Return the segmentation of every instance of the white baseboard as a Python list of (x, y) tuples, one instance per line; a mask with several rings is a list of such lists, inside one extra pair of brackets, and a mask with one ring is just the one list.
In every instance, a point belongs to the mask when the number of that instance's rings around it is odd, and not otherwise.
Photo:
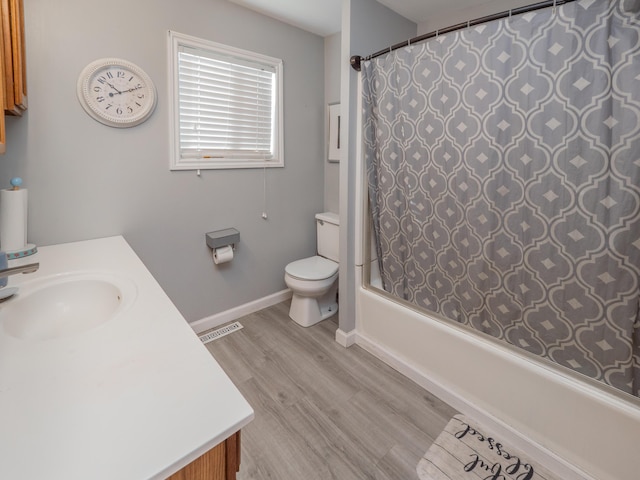
[[(498, 420), (479, 407), (470, 403), (466, 399), (461, 397), (448, 387), (428, 377), (396, 355), (375, 342), (356, 332), (350, 332), (350, 334), (355, 333), (355, 343), (359, 346), (436, 396), (460, 412), (476, 420), (494, 431), (496, 435), (507, 441), (516, 448), (527, 453), (532, 459), (537, 461), (564, 480), (595, 480), (594, 478), (586, 474), (542, 446), (528, 439), (511, 427)], [(339, 329), (336, 333), (336, 341), (338, 336)]]
[(347, 348), (356, 343), (356, 334), (355, 329), (349, 332), (345, 332), (341, 329), (337, 329), (335, 335), (335, 341), (343, 347)]
[(208, 330), (238, 319), (246, 315), (253, 313), (291, 298), (292, 294), (291, 289), (286, 289), (270, 295), (239, 306), (223, 312), (192, 322), (189, 324), (196, 333), (199, 334)]

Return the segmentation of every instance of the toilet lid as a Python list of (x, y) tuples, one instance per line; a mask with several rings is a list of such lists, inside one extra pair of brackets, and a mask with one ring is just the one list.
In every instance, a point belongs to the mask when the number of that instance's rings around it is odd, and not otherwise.
[(286, 266), (285, 271), (287, 274), (293, 277), (304, 280), (322, 280), (330, 277), (337, 273), (339, 267), (337, 263), (331, 260), (319, 256), (315, 256), (292, 262)]

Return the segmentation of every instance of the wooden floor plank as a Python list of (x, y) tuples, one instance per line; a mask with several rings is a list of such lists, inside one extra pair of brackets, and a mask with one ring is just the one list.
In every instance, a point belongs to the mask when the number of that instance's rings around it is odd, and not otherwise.
[(338, 316), (308, 328), (300, 327), (288, 318), (289, 301), (239, 319), (244, 328), (207, 344), (209, 350), (255, 410), (255, 420), (242, 430), (242, 463), (238, 479), (317, 480), (349, 480), (372, 479), (381, 480), (416, 479), (416, 464), (456, 411), (425, 390), (357, 346), (345, 349), (334, 341)]

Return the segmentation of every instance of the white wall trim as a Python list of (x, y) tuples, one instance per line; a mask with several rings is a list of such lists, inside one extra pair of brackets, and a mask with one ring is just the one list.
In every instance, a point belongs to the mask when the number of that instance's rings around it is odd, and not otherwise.
[(196, 333), (199, 334), (205, 331), (216, 327), (271, 306), (286, 300), (292, 297), (292, 292), (289, 288), (253, 301), (193, 322), (189, 324)]
[[(356, 344), (385, 363), (433, 394), (460, 412), (476, 420), (494, 431), (496, 435), (507, 441), (516, 448), (528, 454), (533, 459), (539, 462), (564, 480), (595, 480), (594, 478), (564, 460), (544, 447), (532, 441), (510, 426), (497, 419), (484, 410), (456, 394), (454, 390), (426, 376), (416, 368), (375, 342), (360, 333), (354, 331)], [(338, 336), (336, 331), (336, 341)]]
[(356, 332), (357, 331), (353, 330), (349, 332), (345, 332), (338, 328), (335, 334), (335, 341), (343, 347), (347, 348), (356, 343)]

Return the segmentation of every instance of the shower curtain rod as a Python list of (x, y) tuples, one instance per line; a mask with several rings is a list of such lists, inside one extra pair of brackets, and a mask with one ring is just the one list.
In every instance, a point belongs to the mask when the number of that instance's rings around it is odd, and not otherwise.
[(361, 61), (366, 61), (406, 46), (426, 40), (430, 38), (436, 37), (440, 34), (444, 34), (459, 30), (484, 23), (515, 15), (523, 14), (528, 12), (550, 7), (554, 7), (573, 2), (574, 0), (548, 0), (543, 2), (516, 8), (465, 22), (441, 29), (415, 37), (374, 53), (364, 58), (356, 54), (350, 58), (350, 65), (357, 71), (361, 71)]

